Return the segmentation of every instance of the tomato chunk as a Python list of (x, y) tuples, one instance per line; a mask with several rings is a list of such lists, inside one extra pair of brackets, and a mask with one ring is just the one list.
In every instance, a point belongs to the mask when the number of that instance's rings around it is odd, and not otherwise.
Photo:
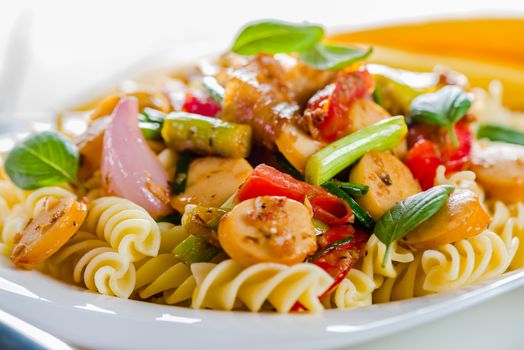
[(304, 127), (309, 130), (313, 137), (324, 141), (331, 142), (347, 134), (351, 126), (351, 121), (349, 115), (350, 107), (355, 100), (368, 97), (373, 87), (373, 79), (370, 73), (366, 69), (357, 71), (343, 71), (338, 74), (334, 83), (328, 85), (324, 88), (316, 93), (309, 101), (303, 117), (299, 123)]
[(409, 133), (408, 142), (411, 146), (404, 161), (420, 184), (422, 189), (425, 190), (433, 186), (437, 168), (440, 165), (445, 165), (447, 174), (463, 170), (467, 168), (471, 160), (472, 134), (468, 127), (468, 123), (462, 121), (453, 126), (459, 142), (459, 146), (455, 147), (449, 138), (447, 130), (437, 127), (425, 124), (417, 124), (411, 127)]
[(346, 276), (356, 261), (361, 258), (365, 251), (365, 245), (369, 237), (364, 231), (356, 230), (352, 225), (342, 225), (332, 227), (318, 238), (319, 252), (326, 252), (314, 258), (313, 263), (327, 271), (334, 279), (334, 284), (320, 297), (322, 298), (330, 294), (334, 289)]
[(313, 208), (314, 217), (324, 222), (329, 225), (340, 225), (348, 222), (353, 219), (353, 213), (347, 202), (329, 193), (322, 187), (313, 185), (300, 181), (265, 164), (261, 164), (255, 168), (248, 178), (239, 190), (237, 197), (240, 201), (262, 196), (283, 196), (303, 203), (307, 198), (310, 202)]

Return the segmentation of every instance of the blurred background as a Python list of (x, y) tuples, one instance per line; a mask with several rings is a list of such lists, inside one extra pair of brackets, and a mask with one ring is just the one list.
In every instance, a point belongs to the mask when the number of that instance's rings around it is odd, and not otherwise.
[[(308, 0), (294, 1), (273, 0), (255, 1), (154, 0), (142, 1), (111, 1), (105, 0), (75, 1), (67, 0), (25, 1), (1, 0), (0, 5), (0, 130), (26, 119), (46, 119), (65, 107), (80, 101), (84, 97), (138, 72), (157, 66), (173, 65), (180, 61), (226, 49), (239, 28), (248, 21), (264, 18), (275, 18), (293, 21), (307, 21), (321, 23), (333, 32), (341, 29), (438, 17), (497, 16), (524, 16), (524, 0), (491, 0), (385, 1), (371, 0), (362, 1), (334, 0), (312, 1)], [(521, 330), (521, 315), (524, 310), (524, 289), (520, 289), (441, 320), (358, 347), (358, 349), (411, 348), (438, 349), (446, 348), (507, 349), (524, 349), (524, 336)]]

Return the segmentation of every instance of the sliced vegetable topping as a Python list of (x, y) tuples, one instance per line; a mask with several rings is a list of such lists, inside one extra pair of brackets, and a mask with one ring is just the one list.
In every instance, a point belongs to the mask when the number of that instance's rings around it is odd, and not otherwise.
[(173, 254), (181, 261), (188, 266), (194, 263), (203, 262), (208, 262), (219, 253), (221, 249), (209, 243), (205, 240), (199, 237), (191, 235), (175, 247)]
[(62, 136), (54, 132), (47, 131), (29, 137), (12, 149), (5, 162), (5, 168), (6, 172), (13, 182), (19, 187), (23, 189), (34, 189), (68, 182), (80, 186), (80, 184), (77, 179), (77, 173), (79, 162), (79, 154), (77, 148), (69, 141)]
[(429, 125), (419, 124), (410, 127), (408, 141), (412, 145), (407, 154), (404, 161), (420, 184), (423, 190), (433, 187), (437, 167), (444, 164), (447, 173), (457, 172), (466, 169), (470, 162), (471, 158), (472, 140), (473, 137), (467, 122), (462, 121), (454, 125), (454, 133), (456, 134), (459, 144), (456, 148), (452, 143), (449, 134), (443, 129), (439, 127)]
[(169, 204), (169, 180), (166, 171), (162, 166), (156, 156), (148, 146), (138, 125), (138, 104), (135, 98), (122, 98), (113, 113), (112, 120), (107, 129), (104, 136), (102, 163), (101, 169), (103, 185), (109, 192), (130, 200), (144, 208), (154, 217), (164, 216), (173, 210)]
[(372, 48), (368, 48), (367, 50), (363, 50), (355, 48), (317, 43), (316, 45), (309, 49), (301, 52), (300, 56), (303, 62), (319, 70), (337, 70), (348, 66), (356, 62), (366, 59), (372, 52)]
[(261, 164), (255, 168), (249, 177), (239, 190), (237, 197), (240, 201), (261, 196), (283, 196), (297, 201), (303, 203), (306, 198), (310, 201), (313, 208), (314, 217), (330, 225), (347, 223), (354, 217), (350, 207), (345, 201), (330, 194), (325, 190), (318, 186), (314, 186), (298, 180), (271, 167), (264, 164)]
[(307, 162), (305, 175), (306, 181), (312, 184), (318, 185), (325, 182), (353, 163), (368, 152), (373, 150), (380, 151), (389, 150), (395, 148), (403, 139), (407, 132), (407, 126), (402, 116), (395, 116), (379, 122), (358, 131), (334, 142), (313, 155)]
[(333, 194), (347, 202), (351, 208), (356, 219), (368, 230), (372, 230), (375, 224), (375, 222), (368, 212), (364, 209), (352, 198), (340, 187), (337, 186), (335, 182), (330, 181), (322, 185), (329, 191), (329, 192)]
[(461, 87), (457, 86), (445, 86), (436, 92), (419, 95), (411, 101), (409, 116), (419, 122), (441, 126), (446, 128), (449, 132), (452, 144), (456, 147), (460, 145), (454, 130), (453, 126), (464, 116), (471, 106), (471, 100)]
[(384, 268), (390, 257), (392, 244), (396, 241), (403, 237), (409, 232), (437, 213), (442, 206), (446, 203), (449, 195), (454, 190), (454, 186), (443, 185), (432, 188), (424, 192), (419, 193), (405, 199), (397, 204), (382, 216), (376, 223), (374, 232), (378, 239), (387, 246), (386, 252), (382, 264)]
[(367, 234), (360, 230), (356, 230), (350, 225), (334, 226), (326, 231), (318, 240), (319, 248), (315, 254), (308, 260), (319, 266), (328, 272), (334, 279), (334, 284), (319, 298), (321, 299), (330, 294), (339, 283), (345, 278), (352, 267), (357, 260), (362, 257), (365, 251), (365, 245), (369, 237)]
[(349, 113), (351, 105), (355, 100), (369, 96), (373, 87), (373, 81), (371, 76), (367, 70), (349, 72), (343, 71), (338, 73), (335, 82), (328, 85), (313, 96), (309, 101), (303, 116), (299, 119), (299, 123), (304, 129), (309, 131), (313, 138), (328, 141), (333, 141), (345, 135), (350, 131), (351, 125), (351, 121)]
[(225, 157), (238, 158), (243, 158), (248, 156), (251, 148), (251, 126), (223, 121), (218, 119), (182, 112), (174, 112), (167, 115), (162, 130), (162, 135), (167, 144), (175, 149), (180, 151), (189, 150), (199, 153), (209, 155), (217, 155)]
[(492, 141), (498, 141), (512, 144), (523, 145), (524, 147), (524, 133), (521, 132), (506, 126), (491, 124), (486, 124), (480, 126), (477, 133), (477, 138), (484, 138), (488, 139)]

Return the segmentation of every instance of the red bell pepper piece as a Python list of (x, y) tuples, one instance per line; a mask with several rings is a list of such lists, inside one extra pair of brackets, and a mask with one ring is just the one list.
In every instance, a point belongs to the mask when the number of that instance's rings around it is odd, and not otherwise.
[(453, 126), (459, 142), (459, 146), (455, 147), (452, 143), (446, 130), (436, 127), (422, 124), (418, 124), (410, 128), (409, 142), (414, 145), (410, 148), (404, 161), (420, 184), (423, 190), (425, 190), (433, 186), (437, 167), (440, 165), (445, 165), (447, 174), (463, 170), (467, 167), (470, 162), (472, 142), (472, 135), (467, 123), (462, 121)]
[(353, 215), (352, 211), (347, 202), (329, 193), (322, 187), (313, 185), (300, 181), (265, 164), (261, 164), (256, 167), (245, 182), (238, 191), (237, 199), (241, 201), (261, 196), (283, 196), (303, 203), (307, 197), (313, 208), (314, 217), (324, 222), (329, 225), (340, 225), (349, 222)]
[[(320, 297), (321, 299), (329, 295), (346, 276), (356, 261), (362, 257), (365, 251), (365, 244), (370, 236), (362, 230), (356, 230), (351, 224), (332, 227), (318, 238), (319, 252), (325, 252), (320, 255), (315, 257), (312, 262), (325, 270), (334, 278), (334, 282), (330, 288)], [(338, 245), (337, 242), (343, 242), (348, 241)]]
[(349, 112), (351, 105), (355, 100), (369, 96), (373, 86), (373, 79), (370, 73), (366, 70), (361, 70), (357, 71), (343, 71), (338, 74), (334, 83), (330, 84), (315, 94), (309, 101), (304, 115), (310, 119), (310, 131), (313, 137), (330, 142), (334, 141), (347, 134), (350, 127), (350, 121)]
[(182, 106), (182, 110), (186, 112), (191, 113), (198, 114), (203, 116), (214, 117), (220, 112), (222, 108), (210, 97), (202, 95), (198, 95), (191, 93), (187, 93), (185, 100)]

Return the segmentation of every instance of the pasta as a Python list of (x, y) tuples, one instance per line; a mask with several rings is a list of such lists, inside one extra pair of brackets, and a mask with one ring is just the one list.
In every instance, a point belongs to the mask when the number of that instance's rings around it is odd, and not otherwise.
[(82, 228), (89, 232), (94, 232), (100, 239), (104, 239), (115, 249), (121, 254), (127, 257), (128, 261), (137, 261), (146, 256), (157, 256), (160, 246), (160, 231), (158, 225), (146, 211), (132, 202), (126, 199), (115, 197), (103, 197), (94, 201)]
[(490, 229), (497, 233), (503, 240), (508, 248), (509, 250), (516, 239), (517, 240), (522, 243), (520, 243), (512, 261), (510, 265), (510, 269), (516, 269), (524, 267), (524, 249), (523, 245), (524, 239), (524, 203), (520, 202), (509, 206), (500, 201), (496, 201), (490, 205), (493, 213), (493, 218), (490, 227)]
[(434, 250), (427, 250), (422, 253), (421, 263), (425, 276), (423, 285), (423, 289), (430, 292), (441, 292), (457, 288), (474, 283), (502, 274), (508, 267), (512, 260), (519, 243), (518, 239), (514, 239), (509, 251), (502, 239), (492, 231), (487, 230), (482, 233), (464, 240), (451, 244), (447, 244)]
[(218, 264), (204, 263), (193, 264), (191, 268), (197, 284), (192, 300), (192, 307), (197, 309), (206, 308), (225, 310), (231, 310), (236, 306), (243, 305), (251, 311), (259, 311), (266, 301), (279, 312), (289, 312), (298, 301), (312, 313), (323, 309), (318, 297), (329, 288), (333, 280), (324, 270), (312, 264), (299, 264), (289, 267), (284, 265), (272, 263), (262, 263), (244, 268), (233, 260), (229, 259)]
[(387, 260), (384, 266), (382, 266), (386, 250), (386, 246), (373, 234), (369, 239), (366, 245), (366, 253), (362, 261), (361, 270), (364, 273), (370, 278), (372, 278), (376, 287), (379, 288), (382, 284), (385, 278), (395, 278), (397, 275), (397, 270), (394, 268), (399, 264), (405, 264), (414, 260), (413, 254), (408, 250), (395, 243), (392, 248), (392, 252), (389, 260)]
[[(0, 160), (0, 249), (16, 267), (39, 270), (67, 283), (106, 295), (197, 309), (292, 312), (318, 312), (328, 308), (349, 309), (445, 292), (497, 277), (511, 269), (524, 268), (524, 132), (522, 113), (509, 111), (501, 103), (502, 86), (493, 81), (488, 92), (470, 87), (465, 76), (441, 67), (423, 74), (360, 61), (370, 54), (358, 49), (351, 60), (319, 60), (298, 52), (280, 52), (271, 36), (303, 29), (299, 24), (280, 29), (283, 23), (271, 22), (247, 26), (228, 53), (200, 66), (137, 83), (124, 84), (112, 94), (82, 107), (82, 118), (74, 120), (80, 133), (65, 133), (59, 120), (57, 130), (29, 135)], [(242, 35), (255, 36), (262, 27), (268, 39), (254, 46)], [(77, 111), (65, 111), (64, 115), (78, 115)], [(481, 124), (500, 122), (503, 126)], [(413, 86), (422, 80), (426, 86)]]
[(81, 231), (47, 261), (45, 269), (52, 275), (63, 280), (82, 285), (93, 291), (108, 295), (112, 295), (124, 298), (128, 298), (134, 290), (136, 278), (136, 273), (133, 264), (120, 254), (112, 249), (105, 241), (99, 239), (94, 235), (87, 232)]
[(375, 289), (375, 284), (372, 278), (371, 278), (363, 272), (356, 268), (352, 268), (349, 272), (347, 276), (325, 300), (323, 305), (328, 308), (336, 308), (343, 309), (371, 305), (372, 303), (372, 294)]

